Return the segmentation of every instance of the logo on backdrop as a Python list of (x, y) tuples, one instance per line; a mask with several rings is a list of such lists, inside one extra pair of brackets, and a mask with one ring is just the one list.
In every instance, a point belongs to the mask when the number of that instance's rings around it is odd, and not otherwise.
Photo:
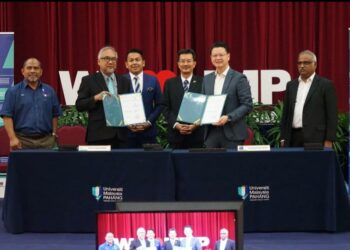
[(92, 187), (92, 194), (95, 198), (98, 202), (102, 196), (102, 191), (101, 187), (97, 186), (96, 187)]
[(241, 200), (246, 200), (248, 198), (247, 200), (251, 201), (269, 201), (270, 199), (270, 187), (268, 186), (251, 186), (241, 185), (243, 186), (238, 186), (237, 191), (238, 195), (243, 199)]
[(238, 190), (238, 195), (241, 196), (241, 197), (244, 201), (247, 197), (249, 192), (249, 188), (247, 186), (243, 185), (244, 186), (240, 186), (236, 189)]
[(92, 196), (98, 201), (102, 198), (102, 201), (105, 202), (113, 202), (122, 201), (123, 199), (123, 187), (107, 187), (95, 186), (91, 188), (92, 192)]

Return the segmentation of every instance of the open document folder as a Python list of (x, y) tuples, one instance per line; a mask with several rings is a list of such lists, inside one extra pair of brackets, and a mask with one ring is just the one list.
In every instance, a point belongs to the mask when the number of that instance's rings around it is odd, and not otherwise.
[(191, 124), (195, 123), (200, 125), (207, 124), (215, 123), (220, 119), (227, 95), (226, 94), (222, 95), (205, 95), (197, 93), (190, 92), (186, 92), (184, 95), (177, 118), (177, 122), (178, 121), (185, 123), (191, 123)]
[(141, 93), (132, 93), (130, 94), (126, 94), (115, 96), (117, 95), (105, 95), (103, 98), (103, 104), (106, 120), (106, 125), (112, 127), (123, 127), (134, 124), (145, 123), (146, 119)]

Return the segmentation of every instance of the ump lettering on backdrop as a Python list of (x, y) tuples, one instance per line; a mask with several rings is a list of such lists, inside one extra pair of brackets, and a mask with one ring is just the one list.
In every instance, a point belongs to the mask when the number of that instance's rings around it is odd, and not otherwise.
[[(275, 92), (280, 92), (284, 91), (287, 83), (291, 79), (290, 75), (287, 71), (280, 69), (273, 69), (269, 70), (244, 70), (243, 72), (247, 77), (250, 83), (253, 100), (255, 102), (259, 101), (264, 104), (272, 104), (273, 102), (272, 94)], [(61, 84), (63, 91), (66, 105), (74, 105), (77, 97), (77, 92), (79, 88), (82, 78), (90, 73), (87, 71), (77, 71), (77, 73), (74, 80), (74, 84), (72, 84), (73, 77), (69, 71), (59, 71), (59, 75)], [(145, 70), (145, 74), (146, 73), (156, 76), (159, 80), (161, 87), (163, 87), (165, 80), (169, 78), (174, 77), (176, 74), (169, 70), (165, 70), (161, 71), (157, 74), (153, 71), (149, 70)], [(205, 70), (203, 75), (209, 74), (212, 70)], [(277, 84), (274, 79), (280, 79)], [(259, 80), (259, 72), (260, 74), (260, 83)], [(259, 88), (260, 90), (260, 99), (259, 96)]]

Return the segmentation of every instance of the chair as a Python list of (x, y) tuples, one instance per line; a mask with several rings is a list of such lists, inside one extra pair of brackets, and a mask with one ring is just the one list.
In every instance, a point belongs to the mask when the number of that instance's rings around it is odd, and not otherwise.
[(86, 144), (85, 140), (86, 128), (82, 126), (74, 125), (76, 126), (63, 126), (57, 129), (58, 143), (58, 145), (84, 145)]
[(7, 172), (8, 160), (9, 152), (10, 154), (9, 139), (7, 133), (4, 127), (0, 127), (0, 171), (1, 173), (5, 173)]
[(252, 129), (248, 127), (247, 126), (248, 137), (245, 139), (244, 144), (245, 145), (252, 145), (254, 140), (254, 134)]

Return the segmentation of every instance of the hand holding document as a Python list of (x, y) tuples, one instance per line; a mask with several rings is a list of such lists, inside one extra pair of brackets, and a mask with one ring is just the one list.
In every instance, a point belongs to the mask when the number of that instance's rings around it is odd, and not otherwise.
[(180, 108), (177, 119), (177, 121), (188, 123), (201, 125), (206, 124), (210, 124), (218, 122), (221, 116), (222, 112), (226, 99), (227, 94), (221, 95), (211, 95), (209, 96), (201, 94), (189, 92), (185, 92)]
[(131, 94), (125, 94), (116, 96), (114, 95), (105, 95), (103, 98), (103, 104), (106, 120), (107, 126), (116, 127), (124, 127), (129, 125), (138, 124), (142, 124), (146, 123), (146, 118), (141, 93), (133, 93)]
[(212, 96), (208, 96), (207, 102), (203, 115), (202, 119), (201, 124), (209, 124), (218, 122), (221, 116), (223, 108), (225, 103), (226, 97), (226, 95), (210, 95)]

